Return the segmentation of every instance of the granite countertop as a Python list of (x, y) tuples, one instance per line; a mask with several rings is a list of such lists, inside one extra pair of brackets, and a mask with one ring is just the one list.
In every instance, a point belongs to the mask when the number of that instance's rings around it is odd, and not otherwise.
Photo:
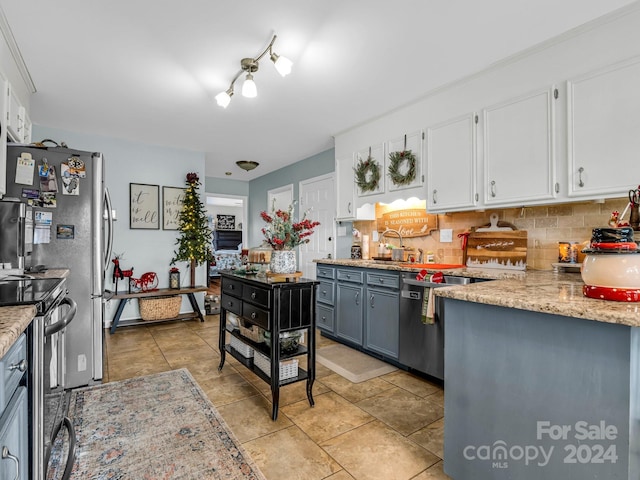
[(36, 307), (32, 305), (27, 306), (5, 307), (0, 308), (0, 358), (4, 356), (11, 346), (16, 342), (19, 337), (27, 328), (33, 319), (36, 313)]
[[(570, 273), (532, 270), (524, 271), (513, 271), (494, 269), (462, 268), (441, 271), (447, 274), (487, 280), (494, 280), (465, 285), (437, 288), (434, 293), (441, 297), (504, 307), (572, 317), (636, 327), (640, 326), (640, 302), (631, 303), (600, 300), (585, 297), (582, 292), (583, 282), (579, 273)], [(419, 270), (396, 264), (385, 264), (368, 260), (334, 259), (336, 260), (323, 259), (315, 261), (319, 264), (324, 264), (414, 272)]]
[(584, 283), (578, 273), (556, 273), (544, 271), (529, 271), (524, 278), (500, 280), (470, 284), (462, 288), (455, 286), (438, 289), (434, 292), (437, 296), (454, 299), (499, 306), (572, 317), (636, 327), (640, 326), (640, 302), (621, 302), (593, 299), (585, 297), (582, 292)]
[[(438, 264), (433, 264), (433, 266), (427, 266), (426, 269), (432, 272), (440, 271), (448, 275), (460, 276), (472, 278), (493, 280), (498, 279), (522, 279), (526, 277), (527, 273), (520, 270), (508, 270), (477, 268), (466, 268), (466, 267), (446, 269), (438, 268)], [(395, 262), (368, 260), (338, 259), (316, 259), (315, 263), (328, 265), (377, 269), (404, 272), (418, 272), (424, 269), (421, 267), (416, 267), (406, 263), (402, 264)]]

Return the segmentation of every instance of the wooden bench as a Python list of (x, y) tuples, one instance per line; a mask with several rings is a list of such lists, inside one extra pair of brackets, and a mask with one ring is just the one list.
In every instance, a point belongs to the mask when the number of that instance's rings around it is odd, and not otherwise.
[[(176, 289), (162, 288), (150, 291), (143, 291), (131, 293), (115, 293), (107, 290), (105, 293), (107, 300), (119, 300), (109, 333), (113, 334), (118, 326), (122, 326), (147, 325), (155, 323), (178, 320), (193, 319), (199, 318), (201, 322), (204, 322), (204, 318), (193, 293), (206, 292), (207, 288), (203, 286), (192, 287)], [(163, 296), (168, 295), (187, 295), (193, 311), (179, 314), (177, 317), (155, 320), (131, 319), (120, 322), (120, 317), (128, 300), (148, 297)]]

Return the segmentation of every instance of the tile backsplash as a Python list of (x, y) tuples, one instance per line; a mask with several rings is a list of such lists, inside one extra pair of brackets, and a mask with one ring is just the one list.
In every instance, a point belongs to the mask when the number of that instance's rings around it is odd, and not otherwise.
[[(582, 202), (534, 207), (499, 209), (438, 215), (438, 231), (434, 231), (430, 236), (404, 239), (405, 246), (424, 249), (425, 257), (428, 251), (434, 254), (436, 263), (461, 264), (463, 259), (462, 240), (458, 235), (470, 231), (471, 227), (477, 227), (489, 224), (489, 216), (493, 213), (497, 213), (500, 220), (512, 223), (520, 230), (528, 230), (527, 251), (527, 265), (528, 269), (547, 270), (553, 269), (551, 264), (558, 261), (558, 241), (589, 241), (593, 228), (607, 226), (612, 210), (623, 211), (628, 202), (627, 198), (610, 199), (600, 203), (594, 202)], [(372, 241), (372, 235), (376, 227), (376, 221), (355, 221), (352, 226), (369, 237), (371, 254), (377, 251), (377, 243)], [(440, 229), (453, 229), (453, 243), (440, 243)], [(398, 240), (390, 237), (389, 243), (397, 244)], [(621, 221), (629, 221), (627, 214)]]

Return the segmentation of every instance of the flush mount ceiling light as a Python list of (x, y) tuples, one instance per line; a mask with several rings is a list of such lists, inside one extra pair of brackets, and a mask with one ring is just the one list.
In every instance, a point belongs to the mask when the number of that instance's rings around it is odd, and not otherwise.
[(242, 169), (246, 171), (249, 171), (255, 169), (259, 164), (258, 162), (245, 160), (241, 160), (236, 162), (237, 165)]
[(291, 72), (292, 62), (284, 56), (280, 56), (273, 52), (273, 45), (277, 37), (275, 34), (267, 47), (261, 54), (254, 58), (243, 58), (241, 61), (241, 68), (231, 82), (229, 88), (225, 91), (218, 94), (215, 98), (218, 105), (224, 108), (228, 106), (234, 93), (234, 84), (242, 74), (246, 72), (245, 80), (242, 86), (242, 95), (249, 98), (257, 97), (257, 89), (253, 77), (253, 73), (257, 72), (259, 67), (259, 62), (268, 52), (272, 62), (274, 63), (276, 69), (283, 77)]

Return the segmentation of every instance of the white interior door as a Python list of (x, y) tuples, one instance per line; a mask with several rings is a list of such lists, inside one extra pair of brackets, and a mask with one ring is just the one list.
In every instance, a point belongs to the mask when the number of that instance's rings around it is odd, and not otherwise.
[(293, 184), (291, 184), (274, 189), (268, 191), (267, 208), (268, 212), (280, 210), (286, 211), (293, 202), (294, 195)]
[(335, 256), (335, 224), (334, 219), (336, 208), (335, 183), (333, 173), (313, 178), (300, 182), (299, 186), (300, 198), (298, 215), (301, 219), (304, 212), (309, 211), (308, 217), (312, 220), (319, 221), (320, 225), (315, 228), (315, 232), (310, 238), (310, 242), (299, 247), (299, 259), (300, 269), (305, 278), (315, 279), (315, 268), (314, 259), (326, 258), (329, 253)]

